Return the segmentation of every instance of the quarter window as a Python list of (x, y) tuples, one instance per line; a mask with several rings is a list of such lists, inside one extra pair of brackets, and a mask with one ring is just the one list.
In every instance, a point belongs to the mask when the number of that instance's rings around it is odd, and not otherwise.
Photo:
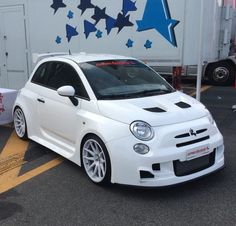
[(43, 64), (39, 66), (34, 75), (31, 81), (31, 82), (42, 85), (46, 85), (47, 81), (46, 79), (47, 63), (43, 63)]

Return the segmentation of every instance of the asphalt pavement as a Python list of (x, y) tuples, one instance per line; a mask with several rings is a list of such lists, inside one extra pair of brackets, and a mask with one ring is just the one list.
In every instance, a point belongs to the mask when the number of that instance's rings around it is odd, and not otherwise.
[[(155, 189), (145, 189), (116, 185), (111, 185), (107, 187), (100, 187), (90, 182), (84, 172), (77, 166), (69, 161), (65, 160), (57, 166), (5, 192), (0, 195), (0, 226), (41, 226), (45, 225), (52, 226), (68, 226), (72, 225), (93, 226), (130, 226), (181, 225), (229, 225), (236, 226), (236, 113), (232, 113), (231, 106), (236, 104), (236, 89), (229, 87), (213, 87), (202, 93), (202, 101), (212, 113), (224, 137), (225, 145), (225, 156), (226, 168), (221, 171), (216, 173), (192, 182), (172, 187)], [(49, 150), (32, 142), (30, 145), (31, 154), (27, 155), (28, 160), (31, 164), (20, 170), (22, 174), (36, 167), (41, 162), (47, 162), (57, 156)], [(8, 137), (11, 132), (11, 128), (0, 128), (0, 133), (3, 134), (0, 139), (0, 149), (2, 149)]]

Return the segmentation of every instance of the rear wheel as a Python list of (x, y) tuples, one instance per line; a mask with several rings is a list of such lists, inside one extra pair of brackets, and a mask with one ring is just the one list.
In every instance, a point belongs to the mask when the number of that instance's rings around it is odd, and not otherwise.
[(14, 121), (14, 125), (15, 131), (18, 137), (24, 140), (26, 140), (28, 138), (27, 131), (27, 127), (25, 117), (23, 112), (21, 108), (17, 107), (16, 107), (14, 111), (14, 116), (13, 114)]
[(106, 148), (104, 143), (101, 140), (101, 139), (94, 135), (92, 135), (87, 137), (84, 141), (82, 145), (82, 158), (83, 166), (87, 175), (92, 181), (93, 182), (97, 184), (106, 184), (110, 183), (111, 177), (111, 170), (110, 159)]
[(214, 63), (209, 65), (207, 69), (207, 75), (211, 84), (214, 85), (224, 85), (222, 86), (228, 85), (232, 85), (235, 78), (235, 65), (232, 63), (228, 61), (222, 61), (220, 62)]

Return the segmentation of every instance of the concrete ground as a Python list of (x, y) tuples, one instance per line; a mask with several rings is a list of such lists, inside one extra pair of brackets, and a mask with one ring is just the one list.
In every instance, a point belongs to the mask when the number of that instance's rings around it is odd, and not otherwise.
[[(51, 151), (33, 142), (27, 143), (17, 143), (18, 141), (12, 133), (12, 127), (0, 127), (0, 194), (0, 226), (53, 225), (87, 225), (108, 226), (112, 225), (123, 226), (143, 225), (147, 226), (164, 225), (236, 225), (236, 117), (236, 113), (232, 113), (231, 106), (236, 103), (236, 89), (229, 87), (212, 87), (202, 93), (202, 101), (212, 113), (224, 137), (225, 145), (225, 156), (226, 168), (219, 172), (189, 183), (173, 187), (158, 189), (143, 189), (114, 185), (107, 187), (97, 186), (90, 182), (82, 170), (77, 166), (69, 161), (62, 159)], [(2, 156), (9, 150), (7, 157)], [(186, 89), (190, 94), (190, 89)]]

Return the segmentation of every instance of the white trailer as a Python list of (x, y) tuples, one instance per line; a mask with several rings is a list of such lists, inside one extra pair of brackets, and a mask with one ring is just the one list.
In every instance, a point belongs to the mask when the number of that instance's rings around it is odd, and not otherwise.
[(145, 61), (152, 66), (182, 66), (197, 65), (200, 41), (199, 39), (200, 27), (202, 27), (202, 38), (203, 44), (202, 59), (208, 79), (215, 84), (229, 84), (234, 80), (235, 72), (235, 59), (229, 57), (232, 22), (232, 2), (228, 0), (225, 6), (222, 0), (203, 0), (203, 26), (200, 26), (201, 0), (73, 0), (0, 0), (0, 87), (19, 89), (23, 86), (32, 70), (34, 65), (32, 55), (36, 53), (63, 52), (109, 53), (135, 57)]

